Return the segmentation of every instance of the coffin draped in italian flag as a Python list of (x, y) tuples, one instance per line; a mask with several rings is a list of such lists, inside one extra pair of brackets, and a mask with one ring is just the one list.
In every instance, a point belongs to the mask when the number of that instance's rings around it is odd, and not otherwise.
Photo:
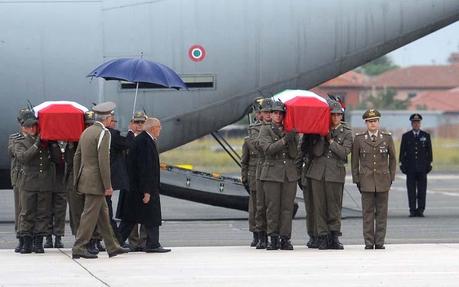
[(85, 127), (84, 122), (84, 113), (89, 110), (85, 107), (75, 102), (69, 101), (48, 101), (35, 106), (33, 109), (39, 120), (40, 137), (44, 140), (57, 141), (78, 141)]
[(273, 96), (274, 100), (279, 100), (285, 104), (286, 110), (284, 121), (284, 127), (287, 132), (295, 128), (299, 133), (310, 134), (319, 134), (325, 137), (328, 133), (330, 124), (330, 109), (326, 100), (320, 96), (310, 91), (304, 90), (286, 90)]

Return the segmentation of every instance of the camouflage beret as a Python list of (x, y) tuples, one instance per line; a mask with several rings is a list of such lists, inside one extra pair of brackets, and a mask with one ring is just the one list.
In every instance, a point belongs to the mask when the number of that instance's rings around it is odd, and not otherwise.
[(132, 118), (133, 121), (146, 121), (147, 117), (143, 111), (138, 111), (136, 112), (135, 112)]

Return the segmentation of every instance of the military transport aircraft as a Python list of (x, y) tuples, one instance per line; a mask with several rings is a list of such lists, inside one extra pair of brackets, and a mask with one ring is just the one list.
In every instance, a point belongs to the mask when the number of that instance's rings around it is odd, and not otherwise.
[[(88, 72), (106, 60), (122, 57), (135, 57), (143, 53), (145, 58), (168, 65), (180, 74), (190, 89), (183, 91), (170, 90), (146, 85), (141, 87), (137, 106), (162, 120), (163, 130), (159, 145), (162, 152), (169, 150), (217, 130), (244, 117), (256, 96), (268, 97), (287, 88), (308, 89), (452, 23), (459, 19), (459, 0), (311, 0), (307, 1), (299, 0), (122, 0), (118, 1), (98, 0), (72, 1), (13, 0), (0, 2), (0, 151), (1, 182), (4, 189), (8, 184), (9, 161), (6, 150), (7, 136), (18, 129), (16, 121), (17, 110), (30, 102), (35, 105), (47, 100), (73, 100), (90, 107), (92, 103), (109, 100), (116, 102), (120, 127), (127, 127), (132, 111), (135, 84), (84, 78)], [(179, 176), (163, 176), (168, 188), (175, 196), (195, 200), (186, 190), (193, 187), (195, 174), (183, 173)], [(225, 181), (220, 179), (216, 193), (225, 194)], [(180, 184), (173, 182), (180, 177)], [(242, 190), (236, 188), (235, 195)]]

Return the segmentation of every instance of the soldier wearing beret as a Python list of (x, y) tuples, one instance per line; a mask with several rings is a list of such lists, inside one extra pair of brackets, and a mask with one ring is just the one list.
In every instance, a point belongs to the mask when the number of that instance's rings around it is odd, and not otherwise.
[(252, 130), (259, 126), (262, 119), (261, 111), (261, 105), (262, 99), (257, 99), (253, 105), (253, 109), (256, 117), (255, 122), (249, 125), (248, 132), (249, 136), (245, 138), (242, 148), (241, 165), (241, 178), (242, 182), (249, 194), (249, 230), (253, 235), (253, 239), (249, 246), (254, 247), (258, 244), (259, 238), (259, 231), (256, 227), (255, 217), (256, 211), (256, 169), (259, 153), (253, 142), (256, 138), (254, 138), (254, 134), (258, 135), (258, 130), (252, 132)]
[(116, 239), (110, 224), (108, 209), (105, 197), (113, 193), (110, 174), (110, 160), (109, 156), (110, 140), (110, 132), (105, 128), (111, 121), (115, 104), (110, 102), (106, 102), (92, 107), (95, 114), (95, 123), (86, 129), (81, 136), (76, 152), (75, 152), (73, 165), (74, 169), (74, 182), (76, 191), (85, 195), (84, 207), (72, 252), (72, 258), (97, 258), (97, 256), (88, 252), (86, 245), (90, 242), (97, 224), (105, 243), (109, 257), (112, 257), (129, 251), (128, 249), (120, 247)]
[(23, 246), (20, 252), (24, 254), (33, 252), (38, 253), (43, 253), (43, 238), (48, 232), (49, 213), (51, 200), (51, 193), (54, 187), (55, 181), (55, 167), (51, 160), (51, 154), (47, 142), (41, 140), (38, 131), (38, 121), (33, 112), (29, 111), (23, 115), (22, 122), (25, 134), (24, 139), (18, 141), (15, 147), (15, 155), (22, 167), (22, 174), (20, 186), (21, 190), (21, 194), (20, 233), (23, 238)]
[(350, 128), (342, 123), (343, 108), (337, 101), (330, 101), (330, 108), (331, 115), (330, 124), (330, 128), (328, 136), (319, 138), (311, 148), (310, 163), (307, 170), (306, 177), (310, 179), (312, 191), (313, 211), (318, 238), (318, 248), (322, 250), (327, 249), (343, 249), (343, 245), (339, 242), (339, 236), (341, 236), (341, 215), (343, 192), (346, 172), (345, 167), (348, 155), (351, 151), (352, 145), (352, 133)]
[(363, 227), (363, 232), (365, 243), (365, 249), (384, 249), (387, 222), (388, 198), (390, 187), (395, 178), (396, 166), (396, 157), (394, 145), (392, 137), (390, 133), (380, 129), (379, 122), (381, 115), (376, 109), (370, 109), (364, 113), (363, 118), (367, 126), (367, 131), (363, 133), (358, 133), (355, 135), (352, 153), (352, 178), (361, 193), (362, 203)]
[(400, 147), (400, 156), (399, 154), (400, 169), (406, 176), (406, 182), (408, 197), (410, 217), (424, 217), (424, 213), (426, 202), (427, 174), (431, 171), (433, 158), (432, 153), (432, 147), (430, 134), (420, 129), (421, 125), (422, 117), (420, 114), (416, 113), (410, 116), (410, 118), (412, 129), (404, 134), (403, 134)]
[(258, 136), (259, 145), (264, 153), (265, 157), (260, 174), (260, 179), (263, 185), (264, 199), (266, 206), (267, 234), (270, 236), (270, 241), (266, 250), (294, 250), (290, 241), (291, 237), (292, 221), (294, 210), (294, 202), (296, 194), (296, 187), (299, 177), (295, 163), (298, 153), (298, 137), (296, 131), (292, 131), (286, 132), (283, 127), (283, 122), (285, 111), (283, 103), (277, 101), (273, 103), (271, 115), (272, 120), (271, 125), (263, 125)]

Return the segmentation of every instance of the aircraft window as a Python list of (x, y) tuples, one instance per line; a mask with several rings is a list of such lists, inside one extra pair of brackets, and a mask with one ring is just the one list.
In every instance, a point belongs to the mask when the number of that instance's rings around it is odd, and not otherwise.
[[(180, 75), (182, 79), (186, 84), (188, 89), (215, 89), (215, 75), (192, 75), (188, 74), (186, 75)], [(139, 83), (139, 89), (166, 89), (159, 85), (147, 83)], [(123, 90), (130, 90), (136, 88), (136, 83), (121, 81), (120, 84), (120, 88)]]

